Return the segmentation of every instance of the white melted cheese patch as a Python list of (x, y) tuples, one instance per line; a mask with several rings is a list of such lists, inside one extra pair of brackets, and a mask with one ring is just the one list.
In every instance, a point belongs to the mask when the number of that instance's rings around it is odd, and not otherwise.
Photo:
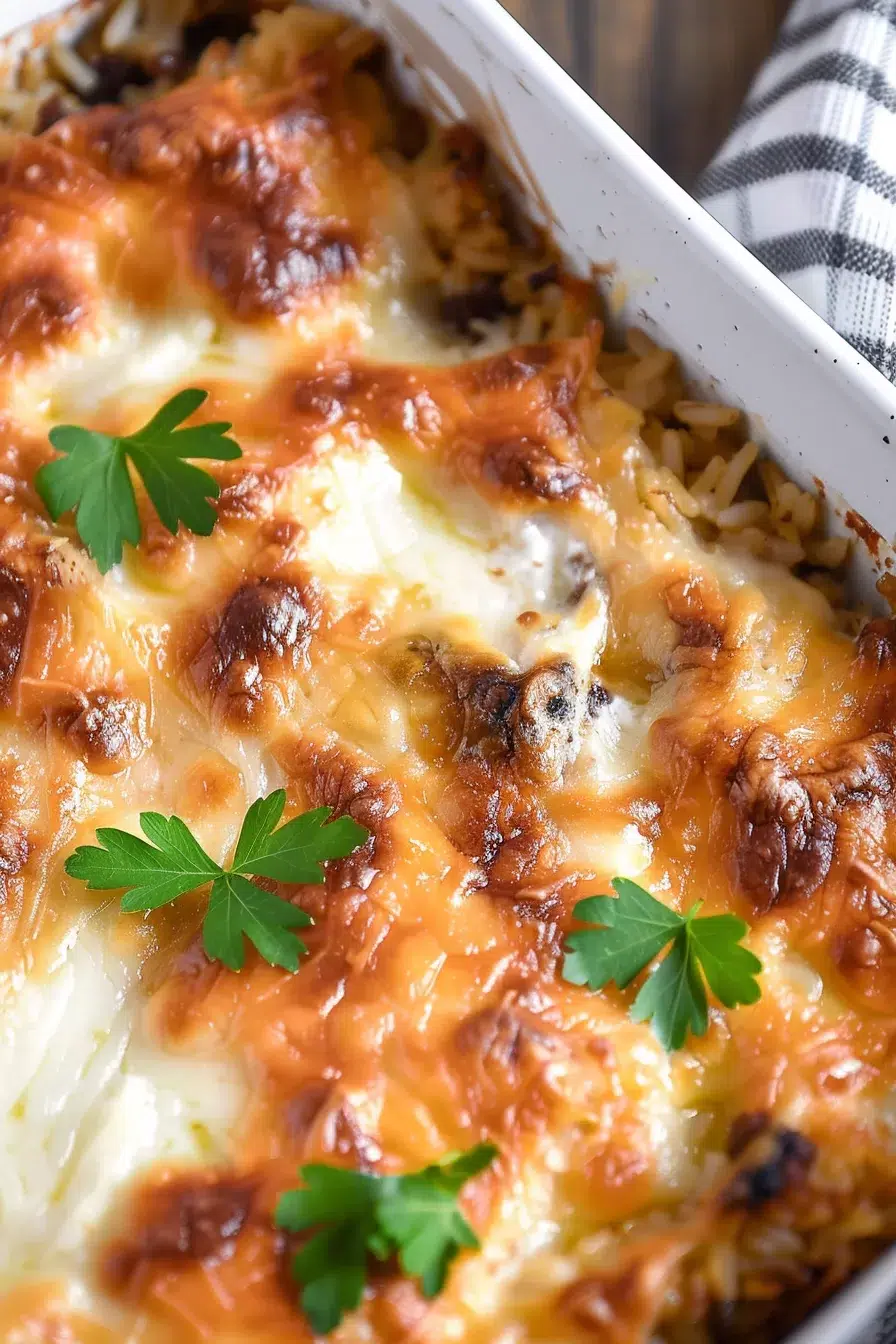
[[(54, 351), (51, 362), (37, 362), (15, 381), (8, 393), (10, 414), (25, 424), (69, 422), (91, 424), (99, 407), (156, 407), (174, 392), (188, 386), (206, 387), (218, 381), (229, 381), (256, 389), (268, 383), (279, 369), (302, 357), (302, 350), (332, 343), (345, 353), (353, 349), (386, 362), (453, 364), (470, 358), (474, 348), (469, 339), (448, 336), (408, 295), (403, 260), (395, 252), (379, 270), (365, 277), (364, 293), (339, 292), (291, 317), (289, 323), (256, 328), (215, 319), (201, 305), (201, 295), (187, 295), (179, 307), (156, 315), (146, 315), (132, 305), (113, 298), (104, 305), (96, 331), (85, 335), (72, 346)], [(507, 323), (497, 322), (481, 333), (475, 351), (477, 359), (498, 352), (511, 344)]]
[(52, 364), (36, 364), (10, 388), (9, 407), (13, 416), (26, 424), (50, 425), (62, 422), (95, 424), (98, 407), (158, 407), (175, 391), (188, 386), (206, 387), (217, 380), (230, 379), (255, 386), (264, 385), (271, 376), (277, 344), (275, 335), (219, 326), (211, 316), (191, 308), (151, 320), (126, 309), (111, 309), (99, 333), (86, 337), (71, 348), (55, 351)]
[(25, 1275), (77, 1270), (109, 1205), (130, 1177), (151, 1162), (179, 1159), (203, 1163), (224, 1155), (228, 1133), (245, 1101), (245, 1085), (235, 1065), (225, 1060), (177, 1055), (157, 1047), (141, 1034), (135, 1010), (140, 997), (134, 969), (109, 947), (100, 932), (86, 925), (71, 934), (51, 970), (43, 977), (9, 974), (0, 988), (0, 1237), (0, 1287)]
[[(499, 1316), (511, 1319), (494, 1344), (515, 1344), (528, 1338), (525, 1321), (528, 1306), (552, 1298), (581, 1275), (584, 1262), (599, 1271), (618, 1243), (611, 1232), (613, 1213), (606, 1214), (606, 1226), (602, 1228), (599, 1204), (589, 1210), (590, 1230), (584, 1239), (569, 1233), (568, 1183), (581, 1181), (582, 1148), (577, 1141), (561, 1133), (535, 1139), (532, 1163), (523, 1163), (517, 1176), (504, 1190), (479, 1255), (463, 1259), (455, 1271), (455, 1295), (460, 1311), (438, 1310), (430, 1334), (435, 1341), (463, 1338), (470, 1322), (482, 1324)], [(676, 1202), (694, 1192), (700, 1183), (704, 1160), (700, 1135), (702, 1127), (697, 1111), (682, 1108), (677, 1101), (673, 1063), (657, 1043), (648, 1039), (633, 1043), (626, 1025), (624, 1048), (645, 1099), (639, 1107), (646, 1149), (654, 1155), (657, 1198)]]
[[(362, 455), (330, 451), (312, 478), (312, 489), (322, 505), (309, 526), (306, 554), (310, 566), (339, 600), (348, 600), (362, 579), (375, 578), (383, 605), (390, 609), (400, 595), (418, 595), (434, 616), (460, 623), (474, 642), (497, 651), (524, 668), (557, 655), (569, 658), (584, 676), (606, 643), (607, 603), (599, 583), (592, 582), (580, 601), (573, 600), (577, 579), (574, 562), (584, 552), (583, 543), (562, 523), (540, 517), (523, 518), (484, 511), (481, 501), (461, 498), (442, 508), (416, 494), (379, 444), (368, 442)], [(307, 476), (287, 492), (290, 513), (306, 512)], [(534, 631), (517, 619), (525, 612), (542, 618)]]
[[(230, 1130), (245, 1108), (247, 1089), (239, 1065), (214, 1040), (174, 1050), (155, 1041), (143, 1026), (146, 994), (138, 979), (136, 960), (114, 943), (103, 911), (115, 898), (97, 895), (95, 912), (72, 926), (51, 955), (49, 966), (28, 965), (0, 974), (0, 1290), (29, 1276), (78, 1275), (87, 1265), (106, 1216), (134, 1177), (158, 1164), (181, 1161), (198, 1165), (227, 1159)], [(70, 817), (79, 827), (74, 843), (92, 843), (95, 826), (110, 825), (139, 834), (139, 813), (148, 808), (189, 816), (191, 828), (210, 854), (220, 860), (230, 851), (247, 804), (282, 783), (280, 775), (257, 740), (214, 730), (193, 711), (159, 687), (156, 708), (161, 730), (150, 748), (129, 770), (113, 777), (95, 776), (79, 765), (74, 770)], [(243, 791), (230, 807), (204, 808), (201, 816), (190, 816), (190, 777), (203, 762), (237, 770)], [(137, 613), (139, 595), (109, 576), (104, 584), (116, 627)]]

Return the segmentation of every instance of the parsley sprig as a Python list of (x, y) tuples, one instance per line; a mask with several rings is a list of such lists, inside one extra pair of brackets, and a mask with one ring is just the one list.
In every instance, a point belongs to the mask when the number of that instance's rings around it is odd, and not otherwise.
[(209, 500), (219, 497), (220, 487), (210, 474), (185, 459), (237, 460), (242, 449), (227, 435), (232, 426), (227, 421), (177, 428), (204, 403), (209, 393), (189, 387), (170, 398), (147, 424), (131, 435), (113, 436), (74, 425), (58, 425), (49, 431), (50, 443), (63, 455), (38, 469), (35, 486), (54, 522), (71, 509), (75, 511), (76, 531), (103, 574), (122, 559), (124, 541), (136, 546), (142, 537), (135, 492), (128, 466), (129, 461), (136, 470), (161, 521), (175, 535), (181, 522), (196, 535), (210, 535), (217, 515)]
[(348, 856), (367, 840), (369, 832), (347, 815), (328, 822), (332, 810), (326, 806), (302, 813), (276, 829), (285, 807), (286, 795), (282, 789), (254, 802), (246, 812), (230, 867), (224, 868), (210, 858), (181, 819), (148, 812), (140, 813), (140, 826), (146, 839), (116, 828), (99, 828), (96, 833), (100, 846), (79, 846), (65, 862), (65, 871), (95, 890), (127, 889), (120, 906), (124, 912), (151, 911), (211, 882), (211, 893), (203, 925), (203, 945), (208, 956), (237, 971), (244, 965), (244, 934), (267, 962), (295, 972), (300, 956), (308, 950), (292, 929), (309, 926), (312, 918), (297, 906), (249, 881), (251, 874), (289, 883), (318, 884), (324, 881), (323, 862)]
[(732, 914), (697, 917), (701, 902), (697, 902), (684, 917), (674, 912), (633, 881), (616, 877), (612, 883), (618, 897), (596, 896), (577, 902), (573, 917), (587, 924), (604, 926), (570, 933), (562, 975), (568, 982), (598, 991), (612, 980), (622, 990), (671, 943), (665, 959), (647, 978), (632, 1004), (631, 1017), (636, 1022), (649, 1021), (666, 1051), (680, 1049), (689, 1031), (702, 1036), (708, 1029), (708, 1005), (704, 980), (726, 1008), (758, 1001), (761, 992), (755, 977), (763, 969), (758, 957), (740, 944), (749, 926)]
[(380, 1176), (312, 1163), (299, 1169), (303, 1187), (285, 1193), (276, 1205), (276, 1226), (293, 1233), (318, 1229), (293, 1258), (293, 1275), (302, 1286), (301, 1305), (315, 1331), (325, 1335), (339, 1324), (344, 1314), (360, 1305), (368, 1275), (370, 1256), (382, 1262), (396, 1255), (403, 1273), (419, 1279), (424, 1296), (431, 1299), (442, 1290), (449, 1266), (462, 1248), (478, 1249), (480, 1243), (474, 1231), (457, 1207), (457, 1197), (463, 1185), (491, 1165), (499, 1150), (484, 1142), (459, 1155), (453, 1155), (416, 1173), (400, 1176)]

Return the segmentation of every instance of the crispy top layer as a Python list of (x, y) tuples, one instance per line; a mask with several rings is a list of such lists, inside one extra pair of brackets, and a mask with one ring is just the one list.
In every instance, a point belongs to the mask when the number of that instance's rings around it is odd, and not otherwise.
[[(98, 108), (6, 146), (0, 177), (0, 476), (0, 958), (12, 977), (47, 978), (69, 930), (98, 926), (115, 957), (140, 969), (130, 1002), (133, 1031), (176, 1059), (235, 1059), (246, 1086), (224, 1149), (202, 1167), (150, 1146), (74, 1248), (14, 1269), (0, 1318), (85, 1340), (120, 1338), (103, 1302), (113, 1298), (145, 1340), (294, 1340), (308, 1336), (271, 1207), (305, 1160), (405, 1172), (488, 1138), (501, 1157), (463, 1196), (484, 1248), (462, 1259), (434, 1303), (387, 1264), (338, 1339), (646, 1341), (674, 1320), (711, 1322), (732, 1300), (776, 1298), (851, 1263), (850, 1240), (883, 1235), (893, 1195), (888, 1100), (894, 1081), (892, 997), (896, 941), (896, 637), (889, 623), (870, 623), (857, 643), (840, 632), (825, 597), (785, 570), (664, 520), (643, 500), (641, 418), (597, 374), (600, 329), (483, 354), (453, 347), (434, 329), (420, 270), (439, 254), (438, 234), (420, 229), (412, 170), (377, 150), (375, 118), (364, 114), (350, 34), (340, 25), (305, 56), (282, 44), (265, 93), (258, 54), (134, 108)], [(325, 804), (362, 822), (371, 839), (315, 888), (278, 888), (314, 916), (307, 957), (294, 977), (251, 956), (240, 976), (207, 961), (198, 937), (201, 897), (144, 918), (120, 916), (62, 873), (65, 857), (104, 824), (134, 829), (139, 811), (177, 812), (216, 857), (226, 856), (248, 802), (281, 782), (292, 812)], [(34, 471), (53, 455), (45, 431), (61, 418), (126, 433), (176, 389), (197, 382), (212, 394), (201, 418), (232, 420), (243, 457), (211, 466), (223, 489), (212, 536), (168, 535), (141, 495), (142, 544), (101, 578), (67, 525), (51, 526), (33, 489)], [(573, 905), (620, 875), (635, 877), (671, 906), (742, 915), (765, 967), (759, 1004), (711, 1014), (710, 1032), (670, 1058), (614, 986), (592, 995), (560, 976)], [(91, 1316), (75, 1314), (64, 1284), (85, 1272), (98, 1293)], [(417, 358), (390, 357), (391, 333), (412, 329)], [(455, 181), (479, 192), (482, 167), (457, 157)], [(838, 1232), (860, 1199), (866, 1222)]]

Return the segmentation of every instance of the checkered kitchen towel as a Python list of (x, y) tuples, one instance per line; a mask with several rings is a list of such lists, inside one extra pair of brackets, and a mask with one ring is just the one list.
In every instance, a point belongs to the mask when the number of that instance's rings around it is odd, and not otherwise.
[(896, 0), (796, 0), (774, 51), (757, 78), (730, 138), (698, 184), (698, 194), (710, 212), (891, 380), (896, 382)]
[[(775, 49), (755, 81), (733, 132), (698, 184), (697, 193), (711, 213), (875, 365), (896, 383), (896, 0), (796, 0)], [(879, 1324), (855, 1344), (896, 1344), (896, 1299)]]

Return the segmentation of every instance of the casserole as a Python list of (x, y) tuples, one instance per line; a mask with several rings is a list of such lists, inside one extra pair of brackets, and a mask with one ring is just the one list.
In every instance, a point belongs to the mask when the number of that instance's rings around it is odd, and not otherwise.
[[(535, 182), (547, 216), (567, 238), (572, 255), (594, 262), (617, 261), (634, 304), (657, 304), (645, 319), (654, 334), (692, 355), (690, 371), (697, 377), (721, 376), (720, 396), (736, 391), (742, 404), (781, 431), (771, 436), (776, 452), (799, 479), (819, 475), (828, 486), (848, 488), (848, 499), (873, 522), (886, 523), (879, 491), (863, 473), (883, 469), (893, 400), (891, 389), (769, 280), (724, 237), (670, 189), (667, 220), (661, 224), (646, 206), (654, 171), (631, 149), (624, 170), (613, 157), (618, 135), (558, 77), (551, 117), (531, 115), (530, 67), (537, 73), (539, 60), (497, 11), (438, 7), (422, 34), (419, 16), (394, 5), (384, 13), (386, 23), (413, 51), (416, 68), (429, 92), (448, 104), (460, 88), (464, 108), (503, 139), (504, 150), (523, 182)], [(579, 191), (581, 155), (599, 163), (601, 192), (608, 192), (599, 230), (585, 216)], [(817, 375), (819, 360), (847, 367), (843, 386)], [(782, 369), (786, 372), (787, 395), (781, 405), (775, 399)], [(495, 33), (503, 34), (509, 56), (495, 56)], [(587, 143), (593, 123), (601, 128), (597, 149)], [(807, 471), (801, 461), (809, 441), (815, 455)], [(839, 444), (849, 436), (848, 473)], [(639, 273), (647, 266), (648, 278), (639, 297)], [(719, 257), (733, 259), (723, 275)], [(569, 183), (576, 183), (575, 200), (569, 196)]]

